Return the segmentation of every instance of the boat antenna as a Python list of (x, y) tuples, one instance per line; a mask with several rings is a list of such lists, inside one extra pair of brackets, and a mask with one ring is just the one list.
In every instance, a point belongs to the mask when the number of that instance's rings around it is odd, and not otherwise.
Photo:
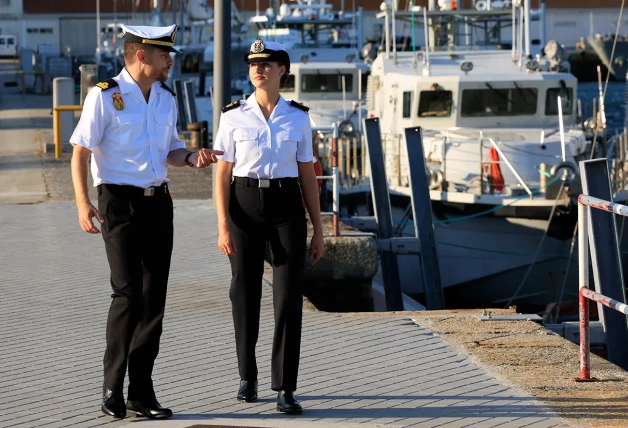
[(396, 16), (397, 5), (396, 6), (397, 0), (393, 0), (391, 1), (392, 5), (392, 40), (393, 60), (393, 64), (397, 65), (396, 64), (397, 62), (396, 41), (395, 17), (395, 14)]
[(428, 70), (429, 70), (430, 61), (429, 60), (430, 43), (428, 31), (427, 11), (424, 7), (423, 12), (424, 21), (423, 19), (424, 30), (425, 44), (425, 48), (424, 65), (426, 65)]
[(417, 63), (416, 49), (415, 36), (415, 24), (414, 5), (414, 1), (410, 0), (411, 20), (412, 43), (413, 59), (413, 67), (416, 73)]

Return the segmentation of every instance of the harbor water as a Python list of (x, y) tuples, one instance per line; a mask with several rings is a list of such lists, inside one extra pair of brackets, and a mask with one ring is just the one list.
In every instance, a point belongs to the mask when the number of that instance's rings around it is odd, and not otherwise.
[[(625, 116), (625, 98), (626, 84), (622, 82), (609, 82), (605, 102), (605, 109), (609, 134), (623, 131)], [(583, 115), (585, 120), (592, 116), (593, 108), (593, 101), (595, 98), (597, 104), (599, 96), (598, 84), (595, 82), (578, 83), (578, 97), (582, 102)]]

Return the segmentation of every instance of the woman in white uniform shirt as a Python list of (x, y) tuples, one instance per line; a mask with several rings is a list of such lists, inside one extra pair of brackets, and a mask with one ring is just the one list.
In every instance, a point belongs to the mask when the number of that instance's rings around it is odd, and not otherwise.
[(308, 108), (293, 101), (287, 102), (279, 93), (280, 87), (287, 79), (290, 67), (289, 57), (282, 44), (257, 40), (245, 56), (245, 62), (250, 65), (250, 79), (256, 90), (247, 100), (234, 102), (223, 108), (214, 148), (224, 152), (224, 156), (218, 156), (216, 198), (219, 227), (219, 249), (230, 258), (232, 270), (231, 295), (239, 371), (241, 380), (237, 398), (241, 401), (252, 402), (257, 400), (257, 369), (255, 351), (259, 328), (261, 289), (266, 241), (270, 243), (273, 259), (273, 295), (275, 322), (271, 367), (271, 388), (278, 392), (277, 410), (288, 413), (300, 413), (303, 409), (293, 394), (297, 386), (301, 333), (303, 276), (307, 242), (307, 221), (302, 203), (304, 199), (314, 231), (309, 251), (314, 264), (320, 259), (324, 250), (317, 183), (312, 161), (312, 136)]

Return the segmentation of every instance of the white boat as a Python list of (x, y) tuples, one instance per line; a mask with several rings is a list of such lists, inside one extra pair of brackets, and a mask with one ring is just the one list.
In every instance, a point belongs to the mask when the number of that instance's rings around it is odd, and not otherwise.
[[(389, 3), (383, 3), (380, 16), (385, 20), (386, 48), (372, 62), (366, 93), (368, 116), (379, 118), (391, 202), (399, 234), (413, 233), (413, 227), (408, 223), (410, 190), (404, 128), (422, 127), (425, 159), (431, 176), (430, 193), (435, 219), (435, 230), (442, 282), (448, 302), (474, 305), (480, 302), (496, 304), (527, 303), (543, 306), (577, 292), (576, 261), (565, 274), (577, 216), (574, 197), (579, 191), (577, 162), (590, 156), (590, 136), (581, 123), (576, 106), (577, 80), (570, 72), (557, 43), (551, 42), (545, 46), (545, 57), (530, 55), (529, 26), (520, 22), (530, 22), (529, 2), (523, 2), (514, 12), (504, 7), (496, 10), (453, 10), (450, 2), (440, 1), (441, 9), (396, 12)], [(369, 193), (368, 169), (356, 170), (350, 167), (341, 195), (341, 207), (347, 215), (372, 215), (364, 196)], [(396, 52), (391, 29), (397, 19), (413, 19), (425, 31), (428, 48), (412, 52)], [(400, 259), (404, 278), (421, 278), (421, 272), (415, 258), (404, 256)], [(420, 281), (405, 281), (404, 292), (420, 298), (424, 288)], [(468, 36), (470, 27), (491, 29), (473, 40)], [(509, 34), (515, 35), (511, 50), (504, 50), (501, 38)], [(570, 177), (563, 185), (563, 175)]]

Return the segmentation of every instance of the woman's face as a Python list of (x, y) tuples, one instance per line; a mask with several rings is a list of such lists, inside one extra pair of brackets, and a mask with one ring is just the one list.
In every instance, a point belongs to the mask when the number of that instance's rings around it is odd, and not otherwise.
[(259, 62), (255, 63), (250, 63), (249, 74), (252, 84), (257, 88), (268, 89), (275, 88), (279, 89), (280, 85), (281, 76), (285, 73), (286, 67), (282, 65), (281, 66), (276, 62)]

